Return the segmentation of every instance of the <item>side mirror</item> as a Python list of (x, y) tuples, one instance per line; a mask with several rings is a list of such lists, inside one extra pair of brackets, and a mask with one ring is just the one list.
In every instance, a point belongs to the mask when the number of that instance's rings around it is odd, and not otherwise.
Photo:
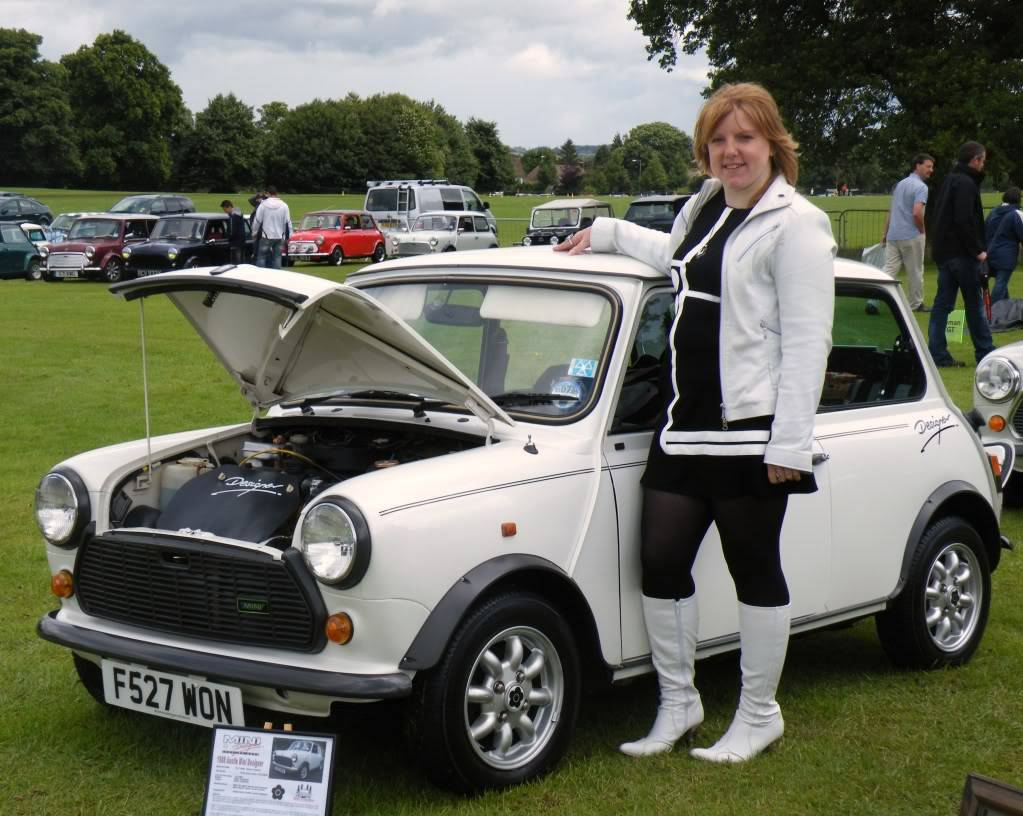
[(485, 201), (483, 203), (483, 207), (485, 210), (489, 210), (490, 208), (489, 202)]

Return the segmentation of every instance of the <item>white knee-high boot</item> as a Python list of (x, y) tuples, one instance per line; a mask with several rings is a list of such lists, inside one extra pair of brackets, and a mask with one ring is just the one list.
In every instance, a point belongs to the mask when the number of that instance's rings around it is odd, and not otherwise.
[(715, 762), (743, 762), (755, 756), (781, 737), (784, 731), (784, 722), (775, 695), (779, 683), (786, 654), (790, 625), (790, 606), (776, 607), (754, 607), (739, 603), (742, 686), (738, 708), (729, 729), (712, 747), (705, 749), (692, 749), (691, 756)]
[(651, 649), (652, 661), (658, 675), (660, 698), (656, 719), (648, 736), (637, 741), (624, 743), (619, 748), (624, 754), (639, 756), (668, 752), (680, 738), (694, 730), (705, 718), (699, 694), (693, 684), (695, 654), (698, 632), (698, 608), (695, 596), (681, 600), (642, 598), (644, 617)]

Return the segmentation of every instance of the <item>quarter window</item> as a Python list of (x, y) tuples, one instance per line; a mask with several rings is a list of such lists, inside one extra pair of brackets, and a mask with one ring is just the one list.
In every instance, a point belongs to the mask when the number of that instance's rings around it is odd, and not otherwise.
[(670, 291), (661, 291), (650, 295), (643, 307), (614, 416), (611, 434), (653, 429), (660, 420), (667, 390), (666, 370), (668, 338), (675, 311), (674, 296)]

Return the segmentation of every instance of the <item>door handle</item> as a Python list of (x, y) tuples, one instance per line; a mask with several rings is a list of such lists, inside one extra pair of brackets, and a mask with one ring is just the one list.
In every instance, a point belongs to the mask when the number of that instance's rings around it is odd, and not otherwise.
[(825, 453), (814, 453), (811, 460), (813, 467), (831, 459), (829, 455)]

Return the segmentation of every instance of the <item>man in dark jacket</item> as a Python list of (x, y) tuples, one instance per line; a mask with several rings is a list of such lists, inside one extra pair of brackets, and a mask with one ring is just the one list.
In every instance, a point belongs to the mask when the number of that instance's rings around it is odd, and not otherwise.
[(246, 233), (244, 217), (234, 206), (232, 201), (224, 199), (221, 204), (222, 209), (229, 215), (229, 238), (230, 262), (235, 265), (245, 262), (246, 238)]
[(978, 362), (994, 348), (989, 325), (983, 310), (981, 290), (981, 269), (986, 257), (983, 214), (979, 190), (986, 158), (985, 147), (977, 142), (967, 142), (960, 148), (956, 165), (943, 183), (936, 202), (932, 233), (932, 255), (938, 266), (938, 287), (929, 324), (929, 350), (936, 364), (942, 367), (962, 367), (964, 363), (953, 358), (948, 351), (945, 334), (948, 316), (955, 306), (958, 291), (962, 291), (966, 319)]
[(994, 276), (996, 281), (991, 294), (991, 303), (1008, 298), (1008, 283), (1017, 264), (1020, 246), (1023, 241), (1023, 215), (1020, 211), (1021, 191), (1019, 187), (1009, 186), (1002, 196), (1003, 203), (989, 213), (985, 222), (985, 233), (988, 256), (987, 260), (990, 274)]

